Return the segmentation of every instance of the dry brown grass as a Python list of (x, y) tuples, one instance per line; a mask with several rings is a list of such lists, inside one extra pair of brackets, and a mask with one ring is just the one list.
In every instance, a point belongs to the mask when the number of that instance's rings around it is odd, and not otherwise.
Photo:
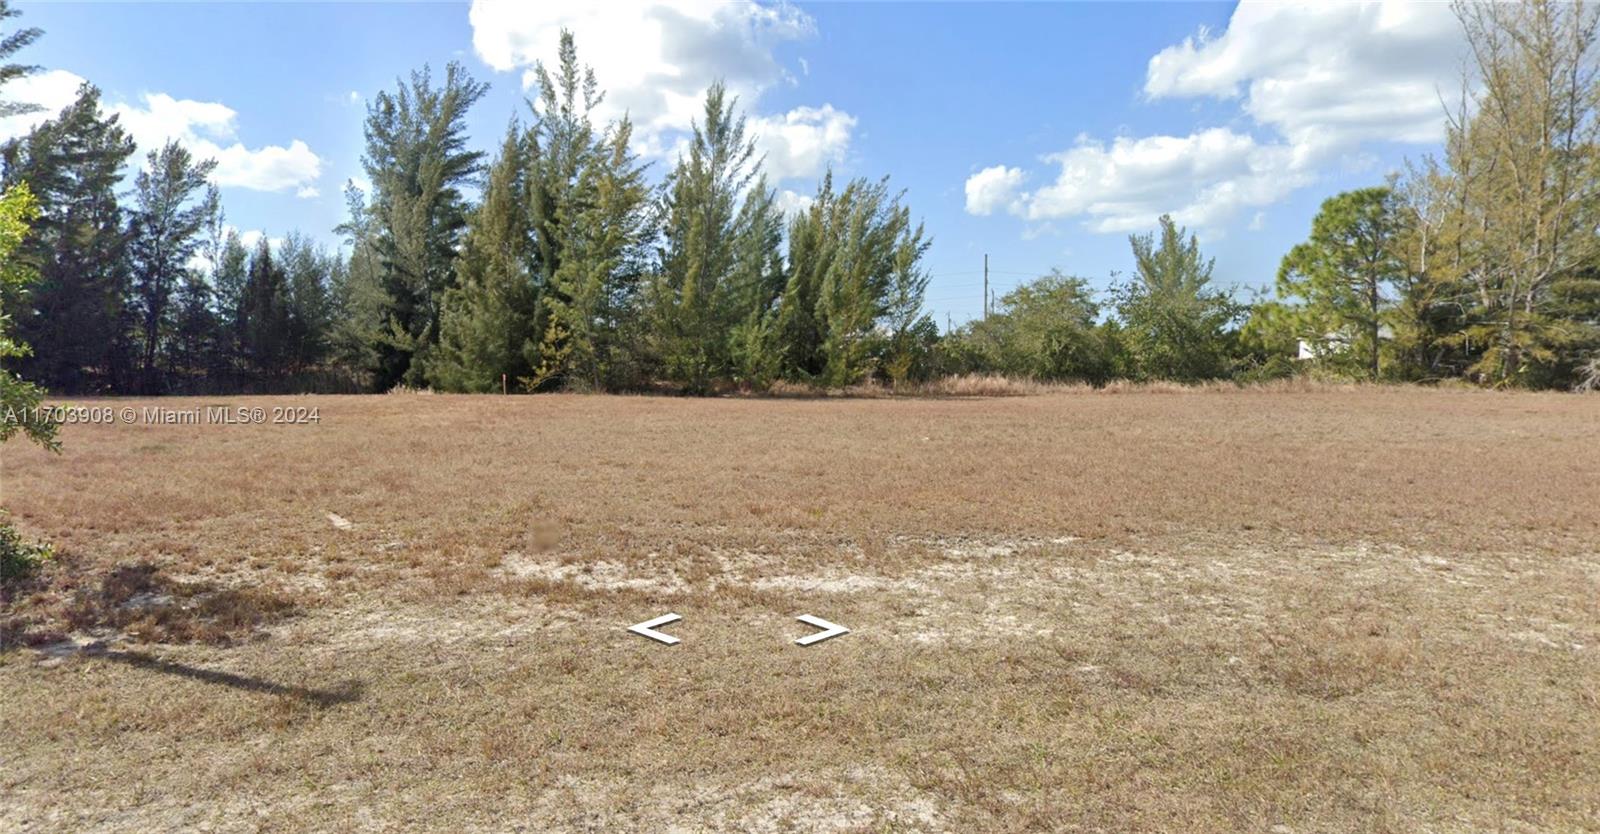
[[(871, 831), (1568, 831), (1600, 829), (1600, 478), (1600, 408), (1581, 396), (1306, 386), (1304, 390), (1218, 389), (1196, 397), (1142, 389), (995, 399), (695, 399), (587, 396), (262, 398), (231, 403), (319, 406), (318, 426), (70, 426), (60, 458), (9, 443), (0, 462), (0, 499), (27, 533), (57, 541), (63, 558), (8, 604), (12, 647), (0, 656), (0, 830)], [(623, 626), (672, 609), (684, 615), (670, 649), (625, 633)], [(800, 650), (800, 612), (853, 627), (851, 635)], [(62, 632), (95, 650), (18, 648)]]

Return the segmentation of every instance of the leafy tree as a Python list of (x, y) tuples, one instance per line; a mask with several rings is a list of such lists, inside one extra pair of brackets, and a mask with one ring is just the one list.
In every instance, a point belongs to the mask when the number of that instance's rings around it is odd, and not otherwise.
[(68, 391), (129, 388), (132, 357), (125, 349), (124, 308), (128, 292), (127, 225), (116, 189), (134, 145), (115, 117), (101, 111), (99, 90), (84, 84), (74, 102), (27, 134), (0, 147), (6, 187), (26, 182), (37, 197), (41, 213), (16, 255), (39, 274), (28, 305), (16, 315), (20, 335), (38, 351), (23, 365), (26, 375), (54, 389)]
[(487, 85), (475, 82), (458, 63), (448, 64), (442, 86), (435, 87), (428, 68), (415, 72), (393, 92), (380, 92), (369, 107), (365, 131), (367, 149), (362, 162), (373, 185), (372, 204), (363, 208), (370, 216), (373, 246), (378, 257), (383, 325), (377, 348), (377, 383), (381, 388), (400, 383), (424, 385), (428, 354), (438, 342), (444, 294), (455, 282), (454, 259), (467, 225), (468, 204), (460, 189), (479, 172), (483, 153), (467, 149), (466, 112), (487, 92)]
[[(30, 269), (13, 256), (27, 233), (29, 221), (37, 215), (37, 206), (26, 183), (9, 187), (0, 198), (0, 362), (28, 355), (28, 346), (12, 337), (10, 317), (5, 309), (33, 278)], [(43, 391), (22, 379), (0, 364), (0, 442), (7, 440), (20, 431), (36, 443), (53, 450), (60, 448), (56, 439), (57, 425), (39, 412)]]
[(1370, 380), (1379, 379), (1383, 325), (1397, 285), (1403, 281), (1406, 265), (1399, 245), (1402, 225), (1390, 188), (1377, 187), (1346, 192), (1325, 200), (1313, 221), (1310, 239), (1293, 247), (1282, 261), (1278, 275), (1279, 297), (1301, 299), (1299, 337), (1317, 345), (1330, 333), (1338, 334), (1348, 351), (1337, 350), (1327, 358), (1336, 363), (1349, 357), (1359, 357)]
[(1225, 377), (1229, 372), (1231, 344), (1228, 328), (1244, 311), (1227, 292), (1211, 287), (1213, 261), (1201, 257), (1197, 238), (1178, 227), (1168, 215), (1161, 216), (1159, 242), (1154, 234), (1129, 236), (1137, 267), (1134, 279), (1112, 289), (1135, 375), (1145, 379), (1165, 379), (1189, 382)]
[(1115, 375), (1115, 336), (1107, 334), (1096, 324), (1100, 309), (1086, 280), (1061, 274), (1058, 270), (1023, 285), (1004, 296), (987, 319), (971, 322), (950, 338), (965, 343), (963, 366), (953, 369), (961, 372), (982, 371), (1049, 381), (1079, 380), (1101, 385)]
[(217, 190), (206, 182), (217, 163), (213, 160), (196, 162), (187, 149), (171, 141), (163, 149), (149, 154), (146, 168), (137, 175), (135, 190), (136, 207), (131, 221), (130, 248), (134, 279), (134, 305), (140, 325), (141, 385), (147, 394), (159, 391), (157, 358), (170, 322), (170, 303), (174, 291), (186, 274), (189, 261), (202, 244), (201, 235), (220, 208)]

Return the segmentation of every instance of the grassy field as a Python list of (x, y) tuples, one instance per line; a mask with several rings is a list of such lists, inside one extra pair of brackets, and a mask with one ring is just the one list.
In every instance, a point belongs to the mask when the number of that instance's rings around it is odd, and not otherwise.
[[(1600, 830), (1600, 401), (1592, 397), (1403, 389), (1074, 393), (1004, 399), (730, 399), (390, 396), (226, 400), (228, 406), (317, 406), (317, 425), (73, 425), (58, 457), (13, 441), (4, 447), (0, 502), (25, 532), (57, 542), (62, 556), (0, 612), (0, 831), (949, 831), (1415, 832)], [(625, 626), (670, 611), (683, 615), (670, 648), (627, 633)], [(851, 627), (852, 634), (800, 649), (804, 612)], [(102, 401), (104, 405), (188, 409), (217, 400)]]

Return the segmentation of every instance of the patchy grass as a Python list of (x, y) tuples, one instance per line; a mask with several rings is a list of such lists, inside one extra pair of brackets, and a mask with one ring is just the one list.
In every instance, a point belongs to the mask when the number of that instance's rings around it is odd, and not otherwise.
[[(999, 399), (688, 399), (644, 397), (334, 397), (237, 400), (229, 405), (318, 405), (322, 423), (304, 426), (68, 426), (62, 457), (8, 444), (0, 468), (4, 502), (28, 537), (60, 543), (61, 552), (5, 610), (13, 645), (0, 659), (0, 830), (879, 831), (1575, 831), (1600, 827), (1600, 516), (1600, 411), (1578, 396), (1284, 385), (1258, 389), (1069, 391)], [(672, 610), (684, 615), (671, 648), (625, 633), (624, 626)], [(801, 612), (848, 625), (852, 634), (800, 650)]]

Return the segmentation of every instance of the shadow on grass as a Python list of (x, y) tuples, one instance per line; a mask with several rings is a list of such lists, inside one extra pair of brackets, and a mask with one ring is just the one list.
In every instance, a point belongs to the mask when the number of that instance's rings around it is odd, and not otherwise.
[(159, 658), (143, 652), (108, 650), (93, 652), (91, 656), (144, 669), (252, 692), (285, 696), (322, 708), (359, 701), (364, 688), (359, 681), (351, 681), (330, 689), (320, 689), (282, 684), (258, 678), (226, 672), (201, 668)]

